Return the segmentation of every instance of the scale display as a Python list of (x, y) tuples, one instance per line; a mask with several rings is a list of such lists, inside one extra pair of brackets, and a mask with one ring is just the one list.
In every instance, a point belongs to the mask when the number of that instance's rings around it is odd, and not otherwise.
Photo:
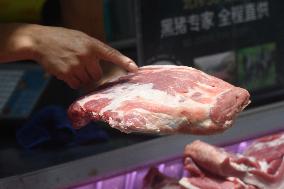
[(0, 70), (0, 118), (14, 118), (12, 119), (21, 118), (27, 118), (30, 114), (35, 106), (39, 98), (43, 91), (46, 87), (50, 78), (39, 66), (35, 65), (28, 65), (24, 66), (22, 62), (21, 64), (14, 65), (1, 65)]

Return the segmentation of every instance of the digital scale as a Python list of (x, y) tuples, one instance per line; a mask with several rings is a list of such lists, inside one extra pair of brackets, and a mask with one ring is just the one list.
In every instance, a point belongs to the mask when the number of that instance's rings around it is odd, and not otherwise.
[(37, 111), (49, 105), (54, 105), (66, 108), (72, 101), (76, 99), (77, 92), (68, 87), (65, 83), (54, 78), (43, 70), (41, 66), (31, 61), (22, 61), (20, 62), (0, 64), (0, 125), (2, 130), (3, 125), (7, 128), (13, 128), (14, 125), (19, 126), (27, 121)]
[(39, 99), (42, 93), (46, 87), (50, 80), (50, 76), (46, 75), (42, 69), (37, 65), (32, 64), (28, 62), (21, 62), (21, 65), (17, 64), (8, 65), (1, 65), (0, 70), (0, 119), (26, 119), (31, 113)]

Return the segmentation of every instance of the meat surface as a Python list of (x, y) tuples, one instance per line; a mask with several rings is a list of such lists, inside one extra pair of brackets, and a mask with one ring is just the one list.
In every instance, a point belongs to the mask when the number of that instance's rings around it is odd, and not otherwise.
[(225, 149), (216, 147), (201, 141), (195, 141), (185, 147), (184, 156), (184, 167), (189, 173), (189, 177), (183, 177), (180, 179), (168, 177), (160, 172), (155, 168), (151, 168), (144, 179), (144, 185), (143, 189), (224, 189), (284, 189), (284, 145), (284, 132), (272, 135), (263, 137), (252, 142), (245, 150), (242, 154), (234, 154), (226, 151)]
[(165, 175), (160, 172), (155, 168), (151, 168), (148, 172), (144, 179), (143, 189), (256, 189), (254, 186), (245, 184), (240, 180), (236, 178), (233, 178), (223, 179), (210, 176), (196, 177), (184, 177), (179, 180), (178, 179), (169, 177)]
[(188, 189), (257, 189), (255, 186), (246, 184), (239, 179), (234, 177), (229, 177), (225, 179), (209, 176), (205, 176), (201, 177), (191, 177), (187, 178), (185, 177), (180, 180), (179, 179), (179, 184)]
[(265, 160), (269, 162), (274, 161), (272, 160), (278, 159), (282, 157), (284, 153), (284, 132), (280, 133), (279, 133), (262, 137), (254, 141), (244, 152), (244, 154), (248, 156), (252, 156), (260, 160)]
[[(193, 175), (201, 177), (206, 177), (208, 174), (217, 176), (227, 180), (232, 177), (240, 180), (248, 185), (255, 186), (260, 189), (264, 189), (268, 188), (273, 189), (280, 189), (284, 188), (284, 165), (283, 152), (278, 153), (274, 153), (271, 151), (275, 156), (269, 156), (268, 158), (263, 158), (258, 154), (265, 151), (256, 151), (263, 148), (268, 149), (272, 147), (276, 148), (282, 145), (282, 138), (277, 135), (256, 141), (247, 151), (246, 154), (250, 154), (250, 156), (237, 154), (228, 153), (224, 149), (215, 147), (206, 143), (200, 141), (196, 141), (186, 146), (184, 154), (185, 154), (185, 168)], [(266, 151), (264, 152), (269, 155), (270, 151)], [(267, 145), (262, 145), (264, 140)]]
[(238, 113), (242, 111), (249, 103), (249, 93), (244, 89), (232, 85), (224, 81), (193, 68), (184, 66), (178, 66), (160, 65), (158, 66), (146, 66), (139, 68), (138, 72), (129, 74), (102, 86), (95, 92), (79, 99), (69, 107), (68, 114), (75, 128), (79, 128), (91, 121), (95, 121), (99, 120), (107, 122), (110, 126), (127, 133), (135, 132), (165, 134), (178, 133), (211, 134), (223, 131), (231, 126)]
[(151, 167), (148, 172), (144, 178), (143, 187), (143, 189), (187, 189), (187, 188), (180, 185), (178, 179), (172, 178), (165, 175), (160, 172), (159, 172), (157, 168)]

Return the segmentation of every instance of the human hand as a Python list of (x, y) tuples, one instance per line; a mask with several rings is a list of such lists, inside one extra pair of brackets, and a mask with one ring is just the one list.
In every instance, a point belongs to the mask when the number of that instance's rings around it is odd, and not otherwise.
[(70, 87), (75, 89), (94, 81), (99, 81), (101, 78), (103, 73), (99, 63), (102, 60), (115, 64), (128, 71), (133, 72), (137, 71), (137, 66), (134, 61), (118, 52), (118, 51), (108, 46), (102, 42), (79, 31), (57, 27), (52, 27), (36, 25), (30, 25), (21, 31), (21, 35), (25, 36), (25, 39), (30, 39), (33, 50), (34, 58), (38, 63), (42, 65), (45, 70), (59, 79), (65, 81)]
[(101, 62), (101, 65), (100, 63), (103, 73), (103, 75), (99, 81), (91, 83), (87, 85), (83, 86), (82, 90), (80, 91), (84, 93), (89, 93), (95, 90), (97, 87), (102, 85), (108, 82), (114, 81), (115, 80), (122, 76), (125, 76), (127, 73), (127, 71), (116, 65), (108, 62)]

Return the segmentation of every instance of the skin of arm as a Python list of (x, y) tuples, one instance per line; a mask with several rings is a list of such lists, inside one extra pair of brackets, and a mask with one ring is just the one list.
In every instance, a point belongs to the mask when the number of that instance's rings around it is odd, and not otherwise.
[[(39, 63), (45, 70), (59, 79), (65, 81), (71, 88), (78, 88), (91, 82), (100, 80), (103, 74), (100, 62), (102, 60), (112, 63), (109, 65), (115, 65), (133, 73), (138, 69), (134, 61), (97, 39), (87, 34), (77, 30), (74, 30), (76, 26), (72, 26), (73, 29), (69, 29), (61, 27), (52, 27), (33, 24), (13, 23), (6, 23), (4, 24), (0, 24), (0, 29), (1, 33), (0, 38), (0, 63), (22, 60), (33, 60)], [(82, 26), (80, 30), (84, 30)]]
[[(81, 31), (91, 36), (104, 42), (106, 41), (104, 33), (104, 18), (103, 20), (104, 15), (103, 8), (103, 0), (60, 0), (61, 6), (61, 11), (62, 23), (65, 27)], [(96, 85), (100, 85), (108, 81), (116, 78), (122, 75), (126, 75), (126, 70), (119, 66), (105, 61), (100, 61), (100, 65), (102, 69), (103, 75), (99, 81), (90, 85), (85, 88), (88, 91), (92, 90)]]

